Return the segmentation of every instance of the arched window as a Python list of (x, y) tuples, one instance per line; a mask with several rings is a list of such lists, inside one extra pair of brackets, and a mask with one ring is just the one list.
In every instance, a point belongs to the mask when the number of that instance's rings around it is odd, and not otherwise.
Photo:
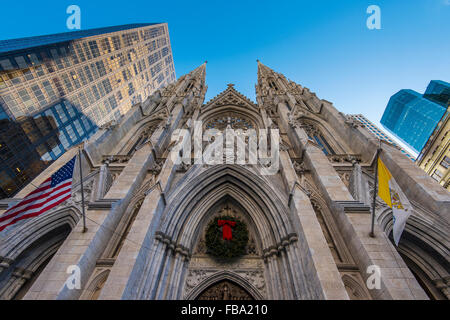
[(312, 205), (318, 221), (322, 230), (322, 232), (327, 242), (329, 248), (333, 256), (334, 260), (338, 263), (342, 262), (342, 259), (338, 251), (333, 238), (323, 216), (322, 210), (320, 206), (315, 201), (311, 201)]
[(254, 300), (250, 293), (243, 288), (237, 284), (231, 281), (223, 280), (217, 283), (216, 283), (209, 287), (200, 294), (195, 300)]
[(214, 118), (208, 121), (205, 126), (205, 129), (216, 129), (221, 131), (228, 128), (235, 129), (241, 129), (245, 131), (249, 129), (254, 129), (254, 126), (250, 120), (243, 117), (239, 115), (228, 113), (230, 114), (224, 114), (220, 116)]
[(134, 141), (134, 142), (131, 146), (126, 152), (128, 153), (125, 153), (129, 156), (133, 155), (136, 150), (149, 139), (155, 130), (157, 126), (157, 123), (153, 123), (149, 125), (144, 129), (139, 131), (137, 137)]
[(302, 127), (306, 132), (309, 138), (318, 144), (318, 145), (324, 153), (326, 155), (331, 155), (336, 154), (332, 147), (330, 145), (322, 134), (319, 129), (318, 129), (313, 125), (308, 123), (304, 123), (303, 122)]
[(144, 198), (142, 198), (134, 205), (131, 217), (127, 223), (118, 242), (118, 243), (111, 255), (112, 258), (116, 258), (118, 255), (133, 224), (142, 205)]

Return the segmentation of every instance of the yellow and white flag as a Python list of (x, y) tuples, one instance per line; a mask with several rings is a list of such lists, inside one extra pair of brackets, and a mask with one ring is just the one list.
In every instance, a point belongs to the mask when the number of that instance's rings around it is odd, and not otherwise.
[(393, 235), (395, 244), (398, 246), (399, 241), (406, 224), (406, 222), (412, 211), (412, 206), (398, 185), (393, 177), (380, 158), (378, 158), (378, 195), (393, 211)]

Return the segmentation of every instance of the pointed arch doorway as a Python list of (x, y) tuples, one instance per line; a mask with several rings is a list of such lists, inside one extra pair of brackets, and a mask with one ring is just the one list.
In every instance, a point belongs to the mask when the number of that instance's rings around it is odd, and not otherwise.
[(217, 282), (211, 285), (200, 293), (194, 300), (255, 300), (253, 296), (246, 290), (231, 280), (226, 279)]

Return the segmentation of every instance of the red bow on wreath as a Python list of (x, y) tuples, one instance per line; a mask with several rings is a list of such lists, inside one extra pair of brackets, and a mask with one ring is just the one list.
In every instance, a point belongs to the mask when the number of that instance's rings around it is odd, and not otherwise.
[(232, 226), (233, 228), (236, 224), (236, 222), (227, 220), (218, 220), (218, 224), (219, 228), (220, 226), (222, 227), (223, 239), (224, 240), (232, 240)]

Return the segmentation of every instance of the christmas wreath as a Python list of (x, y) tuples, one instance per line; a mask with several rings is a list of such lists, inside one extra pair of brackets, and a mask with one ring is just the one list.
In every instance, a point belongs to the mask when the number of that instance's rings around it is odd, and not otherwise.
[(208, 225), (205, 238), (207, 250), (208, 253), (218, 258), (230, 259), (242, 256), (245, 252), (248, 241), (248, 231), (245, 223), (234, 217), (228, 216), (221, 216), (213, 219)]

